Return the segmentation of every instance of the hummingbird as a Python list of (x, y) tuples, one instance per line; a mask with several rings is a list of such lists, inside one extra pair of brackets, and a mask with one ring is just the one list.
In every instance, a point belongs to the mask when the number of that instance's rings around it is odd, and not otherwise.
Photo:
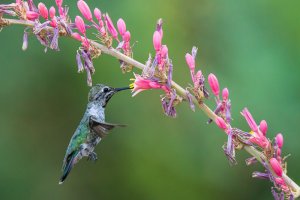
[(115, 88), (110, 87), (102, 84), (97, 84), (90, 89), (88, 97), (88, 102), (86, 110), (83, 117), (80, 122), (77, 128), (70, 141), (63, 161), (62, 175), (58, 184), (62, 184), (65, 180), (73, 167), (77, 163), (84, 157), (88, 157), (88, 160), (97, 161), (97, 155), (94, 151), (96, 146), (109, 132), (111, 130), (116, 127), (124, 127), (125, 125), (107, 123), (105, 120), (105, 108), (108, 102), (114, 94), (122, 90), (131, 89), (131, 87)]

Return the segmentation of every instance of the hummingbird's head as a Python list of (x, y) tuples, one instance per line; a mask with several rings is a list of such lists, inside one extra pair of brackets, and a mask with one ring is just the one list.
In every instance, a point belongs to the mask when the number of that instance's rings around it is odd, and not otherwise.
[(88, 100), (89, 98), (89, 102), (95, 102), (95, 101), (99, 103), (104, 107), (105, 107), (107, 103), (114, 94), (118, 92), (123, 90), (130, 89), (130, 87), (118, 88), (114, 88), (101, 84), (97, 84), (90, 89)]

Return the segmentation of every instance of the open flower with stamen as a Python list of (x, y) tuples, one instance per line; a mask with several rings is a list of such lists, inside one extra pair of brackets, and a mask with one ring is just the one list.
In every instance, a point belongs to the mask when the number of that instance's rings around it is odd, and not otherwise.
[(131, 96), (134, 96), (141, 92), (145, 90), (156, 89), (160, 89), (166, 92), (167, 93), (171, 92), (170, 91), (166, 86), (166, 85), (161, 84), (159, 81), (152, 79), (145, 78), (137, 74), (134, 74), (135, 78), (136, 79), (130, 79), (134, 81), (130, 86), (132, 89), (133, 95)]
[(270, 143), (269, 141), (261, 131), (259, 130), (257, 125), (254, 119), (251, 114), (247, 108), (246, 108), (240, 113), (243, 115), (247, 122), (251, 130), (250, 133), (254, 136), (249, 140), (252, 142), (258, 145), (263, 148), (265, 148), (269, 147)]

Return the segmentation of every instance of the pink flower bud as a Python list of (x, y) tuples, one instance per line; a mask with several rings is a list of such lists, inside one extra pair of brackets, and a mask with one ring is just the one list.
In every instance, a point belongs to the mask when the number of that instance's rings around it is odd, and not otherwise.
[(285, 183), (283, 179), (284, 178), (277, 177), (276, 176), (275, 181), (278, 185), (285, 185)]
[(168, 54), (168, 47), (165, 45), (163, 45), (161, 50), (161, 54), (162, 58), (166, 58), (166, 57)]
[(92, 14), (89, 7), (85, 1), (81, 0), (79, 0), (77, 3), (78, 8), (83, 16), (84, 17), (89, 21), (92, 21)]
[(126, 42), (124, 43), (122, 48), (124, 49), (122, 50), (129, 51), (130, 51), (130, 47), (131, 49), (130, 44), (129, 42)]
[(100, 32), (102, 36), (105, 36), (106, 34), (106, 30), (104, 26), (103, 26), (100, 28)]
[(265, 137), (268, 129), (267, 122), (264, 120), (263, 119), (260, 123), (260, 124), (259, 128), (261, 132), (262, 132)]
[(61, 7), (62, 7), (63, 0), (55, 0), (56, 4), (58, 8)]
[(155, 31), (153, 37), (153, 42), (154, 48), (156, 51), (160, 51), (162, 44), (161, 45), (162, 39), (161, 34), (157, 31)]
[(83, 38), (82, 41), (83, 39), (82, 43), (82, 47), (83, 46), (87, 48), (89, 48), (90, 44), (87, 38)]
[(75, 32), (73, 33), (72, 34), (72, 38), (73, 38), (77, 40), (82, 42), (82, 37), (79, 33)]
[(241, 114), (243, 115), (252, 131), (257, 132), (258, 130), (257, 125), (254, 119), (251, 114), (248, 110), (249, 109), (245, 108), (244, 109)]
[(52, 7), (54, 6), (50, 7), (49, 12), (50, 18), (53, 19), (55, 17), (56, 11), (54, 7)]
[(65, 17), (66, 14), (63, 7), (59, 7), (58, 9), (60, 17), (65, 18), (66, 16)]
[(26, 18), (29, 20), (33, 20), (31, 21), (38, 19), (39, 18), (39, 14), (35, 12), (31, 11), (27, 11), (26, 14)]
[[(277, 155), (280, 159), (281, 153), (282, 153), (280, 148), (278, 148), (277, 151)], [(277, 159), (278, 159), (278, 158), (277, 157)]]
[(229, 92), (228, 88), (224, 88), (222, 92), (222, 96), (223, 100), (227, 101), (229, 96)]
[(38, 5), (38, 9), (40, 14), (44, 19), (48, 20), (48, 10), (46, 6), (44, 5), (46, 4), (40, 3)]
[(118, 33), (114, 26), (114, 25), (111, 19), (107, 13), (104, 17), (105, 17), (105, 22), (108, 30), (114, 39), (117, 39), (118, 37)]
[(85, 35), (86, 31), (85, 24), (83, 20), (80, 16), (76, 16), (75, 20), (75, 24), (78, 30), (81, 34)]
[(228, 129), (227, 128), (227, 126), (224, 120), (222, 119), (224, 118), (218, 117), (217, 118), (215, 121), (215, 122), (219, 128), (223, 129), (224, 130)]
[(279, 134), (277, 134), (275, 139), (277, 144), (280, 149), (282, 148), (283, 144), (283, 136), (280, 132)]
[(57, 18), (54, 16), (51, 21), (50, 24), (50, 26), (55, 27), (53, 28), (57, 27)]
[(119, 30), (120, 35), (122, 35), (123, 37), (123, 35), (126, 31), (126, 25), (123, 19), (121, 17), (117, 22), (118, 32)]
[(101, 11), (97, 8), (94, 9), (94, 14), (97, 20), (100, 21), (102, 17), (101, 15)]
[(131, 38), (131, 35), (129, 31), (126, 31), (123, 36), (123, 40), (126, 42), (129, 42)]
[(208, 82), (211, 88), (214, 95), (217, 96), (219, 95), (219, 85), (218, 80), (215, 75), (211, 73), (212, 74), (209, 74), (208, 78)]
[(273, 158), (270, 159), (270, 164), (273, 170), (277, 176), (282, 177), (282, 175), (283, 171), (281, 166), (277, 159)]
[(188, 53), (187, 53), (185, 57), (186, 61), (187, 64), (191, 72), (194, 73), (195, 67), (195, 60), (193, 56)]

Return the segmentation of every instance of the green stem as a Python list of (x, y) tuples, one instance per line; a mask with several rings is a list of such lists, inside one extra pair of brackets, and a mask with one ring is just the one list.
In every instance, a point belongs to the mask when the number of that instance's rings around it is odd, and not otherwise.
[[(99, 49), (104, 53), (110, 55), (131, 65), (142, 70), (146, 67), (145, 65), (134, 59), (123, 54), (115, 49), (111, 47), (109, 48), (106, 46), (91, 40), (91, 44)], [(0, 24), (6, 25), (10, 25), (14, 24), (26, 26), (30, 27), (34, 27), (34, 22), (23, 20), (12, 19), (2, 18), (0, 16)], [(194, 96), (192, 100), (194, 104), (198, 105), (201, 110), (207, 115), (207, 117), (215, 121), (218, 116), (209, 108), (206, 104), (202, 103), (199, 104), (196, 98)], [(290, 178), (284, 173), (283, 178), (288, 187), (292, 190), (293, 193), (295, 198), (299, 197), (300, 195), (300, 187)], [(265, 159), (265, 157), (262, 153), (252, 146), (249, 146), (245, 145), (244, 147), (245, 151), (246, 151), (253, 156), (261, 163), (262, 163), (262, 159)], [(172, 87), (176, 90), (178, 94), (184, 97), (186, 96), (185, 91), (185, 89), (178, 84), (176, 82), (172, 81)], [(51, 27), (47, 27), (47, 29), (52, 29)]]

